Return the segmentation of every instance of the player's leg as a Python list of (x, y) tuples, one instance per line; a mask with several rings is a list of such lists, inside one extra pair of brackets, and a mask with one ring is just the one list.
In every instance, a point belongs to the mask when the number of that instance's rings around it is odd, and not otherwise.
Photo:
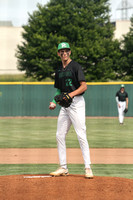
[(122, 125), (124, 122), (124, 111), (126, 107), (126, 102), (122, 102)]
[(119, 123), (122, 124), (123, 124), (124, 117), (122, 104), (123, 103), (119, 102), (120, 108), (118, 105), (118, 109), (119, 119)]
[(66, 112), (66, 109), (65, 108), (61, 108), (58, 118), (57, 127), (56, 137), (58, 150), (60, 165), (62, 167), (66, 169), (67, 168), (66, 153), (66, 134), (67, 134), (69, 130), (71, 125), (71, 121), (69, 117)]
[(60, 164), (60, 168), (55, 171), (50, 173), (50, 175), (55, 176), (63, 176), (61, 175), (65, 176), (69, 174), (68, 171), (67, 167), (66, 154), (66, 143), (65, 138), (66, 140), (66, 134), (67, 134), (69, 129), (71, 125), (71, 122), (69, 116), (67, 114), (65, 109), (63, 108), (61, 108), (58, 118), (57, 127), (56, 137), (58, 150), (59, 160)]
[(69, 115), (70, 117), (75, 130), (76, 131), (79, 142), (83, 157), (85, 166), (85, 168), (90, 168), (91, 161), (90, 160), (90, 156), (89, 145), (87, 139), (86, 132), (85, 115), (85, 102), (83, 96), (76, 96), (78, 97), (74, 97), (73, 102), (71, 105), (71, 109), (68, 109)]

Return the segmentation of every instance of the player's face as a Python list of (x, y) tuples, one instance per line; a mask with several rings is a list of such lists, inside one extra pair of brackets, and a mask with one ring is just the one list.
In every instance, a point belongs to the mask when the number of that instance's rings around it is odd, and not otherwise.
[(124, 92), (125, 88), (123, 86), (121, 89), (122, 94)]
[(69, 49), (63, 49), (59, 51), (58, 54), (60, 56), (61, 60), (66, 61), (69, 59), (71, 52)]

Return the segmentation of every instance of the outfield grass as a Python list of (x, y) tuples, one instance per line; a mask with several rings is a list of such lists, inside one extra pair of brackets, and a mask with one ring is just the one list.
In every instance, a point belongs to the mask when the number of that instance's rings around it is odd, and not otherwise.
[[(56, 147), (56, 129), (57, 119), (55, 118), (50, 119), (38, 118), (25, 119), (23, 118), (15, 118), (11, 119), (0, 119), (0, 148), (46, 148)], [(133, 148), (133, 136), (132, 132), (133, 128), (133, 119), (126, 118), (124, 126), (120, 126), (116, 118), (112, 119), (106, 118), (108, 119), (86, 119), (87, 131), (87, 135), (90, 147), (97, 148)], [(56, 169), (58, 166), (54, 164), (0, 164), (0, 175), (5, 175), (28, 174), (48, 174), (52, 171)], [(129, 178), (133, 179), (133, 165), (124, 165), (126, 164), (116, 165), (97, 164), (92, 166), (93, 172), (95, 176), (105, 176), (120, 177)], [(66, 139), (67, 147), (79, 147), (79, 145), (76, 134), (72, 126)], [(84, 174), (84, 165), (80, 164), (69, 164), (68, 166), (70, 174)]]
[[(58, 165), (54, 164), (12, 164), (8, 165), (2, 164), (0, 166), (0, 176), (9, 175), (21, 175), (28, 174), (48, 174), (53, 171), (55, 171), (58, 167)], [(111, 165), (101, 164), (95, 164), (97, 165), (92, 165), (92, 168), (94, 176), (102, 176), (117, 177), (121, 177), (126, 178), (133, 179), (133, 175), (132, 173), (133, 169), (133, 165), (121, 164), (122, 165), (109, 164)], [(69, 173), (72, 174), (84, 174), (84, 165), (82, 164), (68, 164)]]
[[(56, 130), (57, 118), (33, 118), (29, 119), (19, 118), (14, 118), (12, 119), (0, 119), (0, 148), (46, 148), (57, 147), (56, 142)], [(87, 136), (89, 144), (91, 148), (133, 148), (133, 119), (129, 118), (125, 118), (125, 123), (123, 126), (118, 124), (118, 119), (114, 118), (110, 119), (109, 118), (105, 119), (86, 119), (87, 131)], [(79, 145), (76, 134), (72, 126), (66, 138), (67, 147), (72, 148), (78, 148)]]

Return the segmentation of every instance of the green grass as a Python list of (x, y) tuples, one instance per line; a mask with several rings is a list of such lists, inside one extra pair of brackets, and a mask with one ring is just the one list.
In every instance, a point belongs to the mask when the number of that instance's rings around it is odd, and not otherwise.
[[(33, 118), (29, 119), (19, 118), (8, 119), (0, 119), (0, 148), (36, 148), (57, 147), (56, 142), (56, 130), (57, 118), (50, 118)], [(105, 148), (133, 148), (133, 136), (132, 132), (133, 128), (133, 119), (127, 118), (125, 120), (125, 124), (122, 126), (120, 126), (117, 118), (111, 119), (86, 119), (87, 131), (87, 136), (89, 143), (90, 147)], [(56, 169), (58, 166), (54, 164), (0, 164), (0, 175), (5, 175), (28, 174), (48, 174), (52, 171)], [(93, 172), (95, 176), (104, 176), (121, 177), (133, 179), (133, 165), (124, 165), (126, 164), (116, 165), (97, 164), (92, 166)], [(76, 134), (72, 126), (66, 139), (67, 147), (79, 147), (79, 145)], [(80, 164), (69, 164), (68, 166), (70, 174), (84, 174), (84, 165)]]
[[(15, 118), (11, 119), (0, 119), (0, 148), (46, 148), (57, 147), (56, 142), (56, 130), (57, 118), (48, 119), (50, 118), (33, 118), (29, 119), (19, 118)], [(111, 119), (86, 119), (87, 131), (87, 136), (89, 144), (91, 148), (133, 148), (133, 119), (127, 118), (125, 119), (125, 123), (122, 127), (118, 122), (118, 119), (115, 118)], [(67, 147), (75, 148), (79, 148), (78, 138), (72, 126), (66, 138)]]
[(56, 138), (55, 134), (56, 126), (56, 119), (48, 120), (50, 119), (0, 119), (0, 148), (30, 148), (35, 147), (33, 148), (50, 147), (56, 147)]
[[(0, 167), (0, 176), (9, 175), (16, 175), (23, 174), (21, 175), (28, 174), (48, 174), (53, 171), (55, 171), (58, 167), (58, 165), (54, 164), (9, 164), (1, 164)], [(94, 176), (102, 176), (117, 177), (121, 177), (126, 178), (133, 179), (133, 165), (129, 165), (125, 164), (117, 165), (113, 164), (113, 165), (98, 164), (96, 165), (92, 165), (92, 168)], [(68, 164), (69, 173), (72, 174), (84, 174), (84, 165), (80, 164)]]

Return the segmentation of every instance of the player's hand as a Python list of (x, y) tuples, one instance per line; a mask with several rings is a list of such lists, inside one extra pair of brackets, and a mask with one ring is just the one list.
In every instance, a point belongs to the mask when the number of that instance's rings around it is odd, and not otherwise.
[(50, 102), (49, 108), (50, 110), (54, 110), (56, 108), (56, 104), (52, 102)]
[(74, 97), (73, 93), (72, 92), (70, 93), (67, 94), (72, 98)]
[(119, 109), (121, 107), (119, 103), (118, 105)]

